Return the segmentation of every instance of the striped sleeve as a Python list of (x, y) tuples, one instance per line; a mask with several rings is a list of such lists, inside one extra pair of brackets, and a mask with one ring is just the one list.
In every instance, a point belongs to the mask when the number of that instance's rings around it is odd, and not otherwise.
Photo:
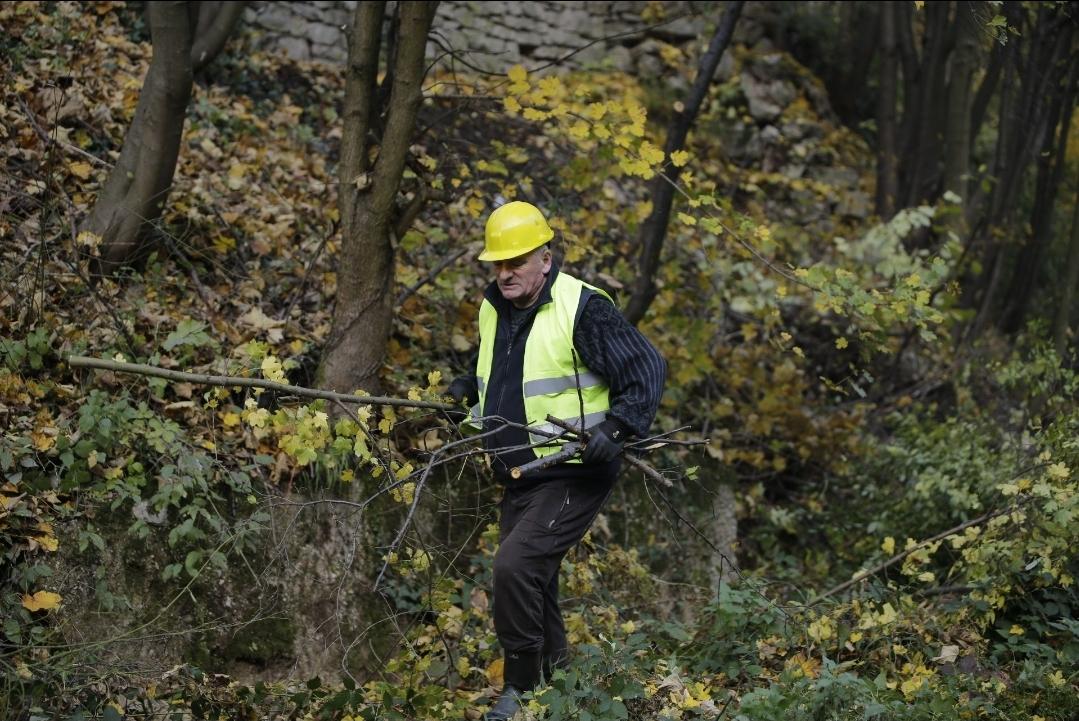
[(611, 408), (608, 415), (620, 421), (634, 434), (641, 437), (646, 436), (655, 417), (662, 394), (668, 365), (652, 344), (634, 327), (628, 322), (611, 302), (599, 295), (593, 295), (589, 299), (577, 323), (574, 333), (574, 344), (586, 366), (606, 379), (610, 390)]

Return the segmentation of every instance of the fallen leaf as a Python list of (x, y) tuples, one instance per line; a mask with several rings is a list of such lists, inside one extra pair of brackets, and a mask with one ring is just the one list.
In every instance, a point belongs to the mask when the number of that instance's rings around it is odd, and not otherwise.
[(57, 608), (62, 599), (60, 595), (49, 591), (39, 591), (31, 595), (24, 595), (22, 601), (22, 606), (31, 611), (46, 610), (51, 610)]
[(86, 180), (91, 176), (92, 169), (88, 162), (81, 161), (70, 163), (69, 162), (68, 169), (72, 174), (81, 179)]

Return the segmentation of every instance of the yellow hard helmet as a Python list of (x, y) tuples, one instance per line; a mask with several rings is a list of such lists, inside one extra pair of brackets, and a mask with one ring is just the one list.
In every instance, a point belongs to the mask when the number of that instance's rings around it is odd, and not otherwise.
[(487, 221), (485, 231), (485, 249), (477, 258), (482, 261), (500, 261), (520, 256), (550, 241), (554, 235), (540, 210), (535, 206), (523, 201), (514, 201), (505, 204), (493, 211)]

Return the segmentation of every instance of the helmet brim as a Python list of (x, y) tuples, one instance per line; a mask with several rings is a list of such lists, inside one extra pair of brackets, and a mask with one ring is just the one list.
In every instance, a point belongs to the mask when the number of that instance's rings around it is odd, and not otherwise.
[(549, 231), (543, 238), (532, 247), (526, 250), (513, 249), (500, 251), (484, 250), (477, 256), (477, 260), (490, 262), (507, 260), (525, 255), (548, 243), (553, 239), (554, 235), (553, 231)]

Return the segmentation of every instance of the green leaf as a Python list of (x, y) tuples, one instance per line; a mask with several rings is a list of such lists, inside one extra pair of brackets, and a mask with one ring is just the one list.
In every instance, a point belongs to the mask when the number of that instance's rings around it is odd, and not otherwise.
[(177, 329), (170, 334), (161, 345), (164, 350), (170, 351), (179, 346), (200, 346), (209, 343), (211, 339), (204, 331), (207, 326), (201, 322), (185, 319), (178, 324)]

